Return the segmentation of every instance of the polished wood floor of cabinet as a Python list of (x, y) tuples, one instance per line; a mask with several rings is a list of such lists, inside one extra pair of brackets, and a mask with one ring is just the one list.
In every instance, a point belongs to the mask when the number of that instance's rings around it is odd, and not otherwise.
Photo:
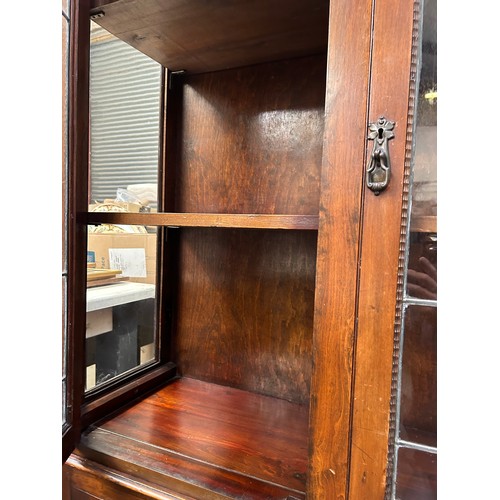
[(307, 406), (249, 392), (188, 378), (177, 380), (104, 422), (92, 427), (83, 437), (80, 452), (92, 459), (125, 472), (147, 478), (149, 482), (183, 490), (187, 494), (199, 494), (205, 490), (231, 498), (279, 498), (304, 499), (308, 452), (308, 410)]

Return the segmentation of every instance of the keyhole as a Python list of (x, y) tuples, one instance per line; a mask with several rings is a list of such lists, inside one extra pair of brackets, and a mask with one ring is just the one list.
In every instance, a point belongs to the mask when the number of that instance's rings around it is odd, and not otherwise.
[(379, 128), (378, 131), (378, 138), (381, 139), (383, 138), (384, 129), (383, 128)]

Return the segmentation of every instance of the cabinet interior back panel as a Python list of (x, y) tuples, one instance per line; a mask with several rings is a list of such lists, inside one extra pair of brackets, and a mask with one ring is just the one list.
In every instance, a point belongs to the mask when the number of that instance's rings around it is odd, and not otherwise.
[(307, 403), (309, 396), (311, 372), (312, 338), (317, 231), (247, 230), (239, 229), (185, 228), (181, 232), (179, 254), (180, 259), (176, 324), (174, 340), (178, 368), (181, 375), (277, 397), (297, 403)]
[(176, 210), (182, 212), (287, 214), (318, 215), (320, 175), (324, 118), (324, 106), (326, 61), (322, 55), (302, 58), (218, 72), (180, 77), (175, 85), (182, 85), (179, 98), (182, 102), (182, 111), (176, 122)]

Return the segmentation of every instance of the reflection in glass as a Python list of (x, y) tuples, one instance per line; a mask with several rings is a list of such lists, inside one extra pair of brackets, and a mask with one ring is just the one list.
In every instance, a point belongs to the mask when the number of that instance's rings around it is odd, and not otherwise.
[(410, 306), (405, 310), (404, 325), (404, 334), (402, 374), (400, 425), (400, 433), (399, 438), (404, 440), (435, 447), (437, 443), (436, 435), (437, 431), (437, 337), (436, 324), (437, 308), (431, 307)]
[(91, 27), (90, 77), (90, 203), (112, 203), (130, 212), (148, 211), (157, 207), (157, 190), (160, 124), (161, 66), (156, 62), (92, 22)]
[(437, 497), (437, 456), (433, 453), (412, 449), (400, 448), (398, 454), (398, 472), (396, 482), (396, 498), (399, 500), (435, 500)]
[(411, 233), (409, 254), (407, 295), (414, 297), (432, 300), (437, 299), (437, 161), (437, 44), (436, 21), (436, 0), (427, 0), (424, 5), (424, 19), (422, 31), (422, 48), (417, 109), (416, 115), (417, 121), (414, 133), (415, 137), (414, 152), (412, 169), (413, 173), (410, 229)]
[(87, 254), (87, 309), (86, 332), (86, 391), (97, 387), (156, 359), (156, 286), (157, 236), (154, 229), (148, 228), (138, 233), (138, 226), (112, 226), (108, 225), (105, 232), (101, 226), (89, 226)]
[(437, 233), (420, 231), (422, 232), (411, 232), (409, 242), (410, 247), (407, 277), (407, 294), (412, 297), (430, 300), (437, 300)]

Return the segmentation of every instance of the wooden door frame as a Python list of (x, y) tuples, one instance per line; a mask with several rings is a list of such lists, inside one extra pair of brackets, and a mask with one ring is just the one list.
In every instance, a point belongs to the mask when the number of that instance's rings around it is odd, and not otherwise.
[(369, 122), (375, 122), (381, 115), (395, 122), (394, 137), (389, 144), (392, 167), (391, 182), (386, 191), (376, 197), (366, 189), (363, 213), (363, 234), (360, 259), (362, 263), (358, 300), (358, 329), (356, 337), (349, 484), (350, 498), (384, 498), (392, 464), (390, 436), (394, 425), (393, 398), (397, 382), (397, 365), (399, 330), (401, 319), (408, 204), (417, 63), (419, 14), (419, 1), (386, 0), (375, 4), (370, 92)]
[[(383, 499), (386, 493), (387, 476), (391, 471), (389, 450), (394, 387), (393, 356), (397, 355), (402, 293), (402, 275), (405, 251), (409, 174), (412, 140), (419, 16), (419, 0), (331, 2), (325, 128), (317, 267), (318, 282), (316, 290), (313, 359), (314, 372), (311, 393), (310, 439), (311, 457), (308, 491), (308, 499), (366, 498)], [(394, 139), (389, 143), (393, 175), (389, 187), (377, 197), (365, 186), (364, 171), (373, 144), (366, 141), (369, 124), (382, 116), (396, 122)]]
[(69, 88), (68, 111), (68, 146), (69, 154), (68, 185), (67, 250), (68, 254), (67, 303), (67, 396), (68, 426), (63, 436), (62, 451), (63, 464), (79, 441), (81, 428), (81, 409), (83, 401), (84, 383), (85, 337), (86, 308), (84, 291), (86, 287), (86, 228), (77, 222), (77, 214), (87, 209), (87, 189), (80, 189), (88, 183), (87, 165), (88, 159), (89, 102), (88, 98), (89, 58), (88, 50), (90, 37), (89, 16), (89, 0), (74, 0), (70, 6)]

